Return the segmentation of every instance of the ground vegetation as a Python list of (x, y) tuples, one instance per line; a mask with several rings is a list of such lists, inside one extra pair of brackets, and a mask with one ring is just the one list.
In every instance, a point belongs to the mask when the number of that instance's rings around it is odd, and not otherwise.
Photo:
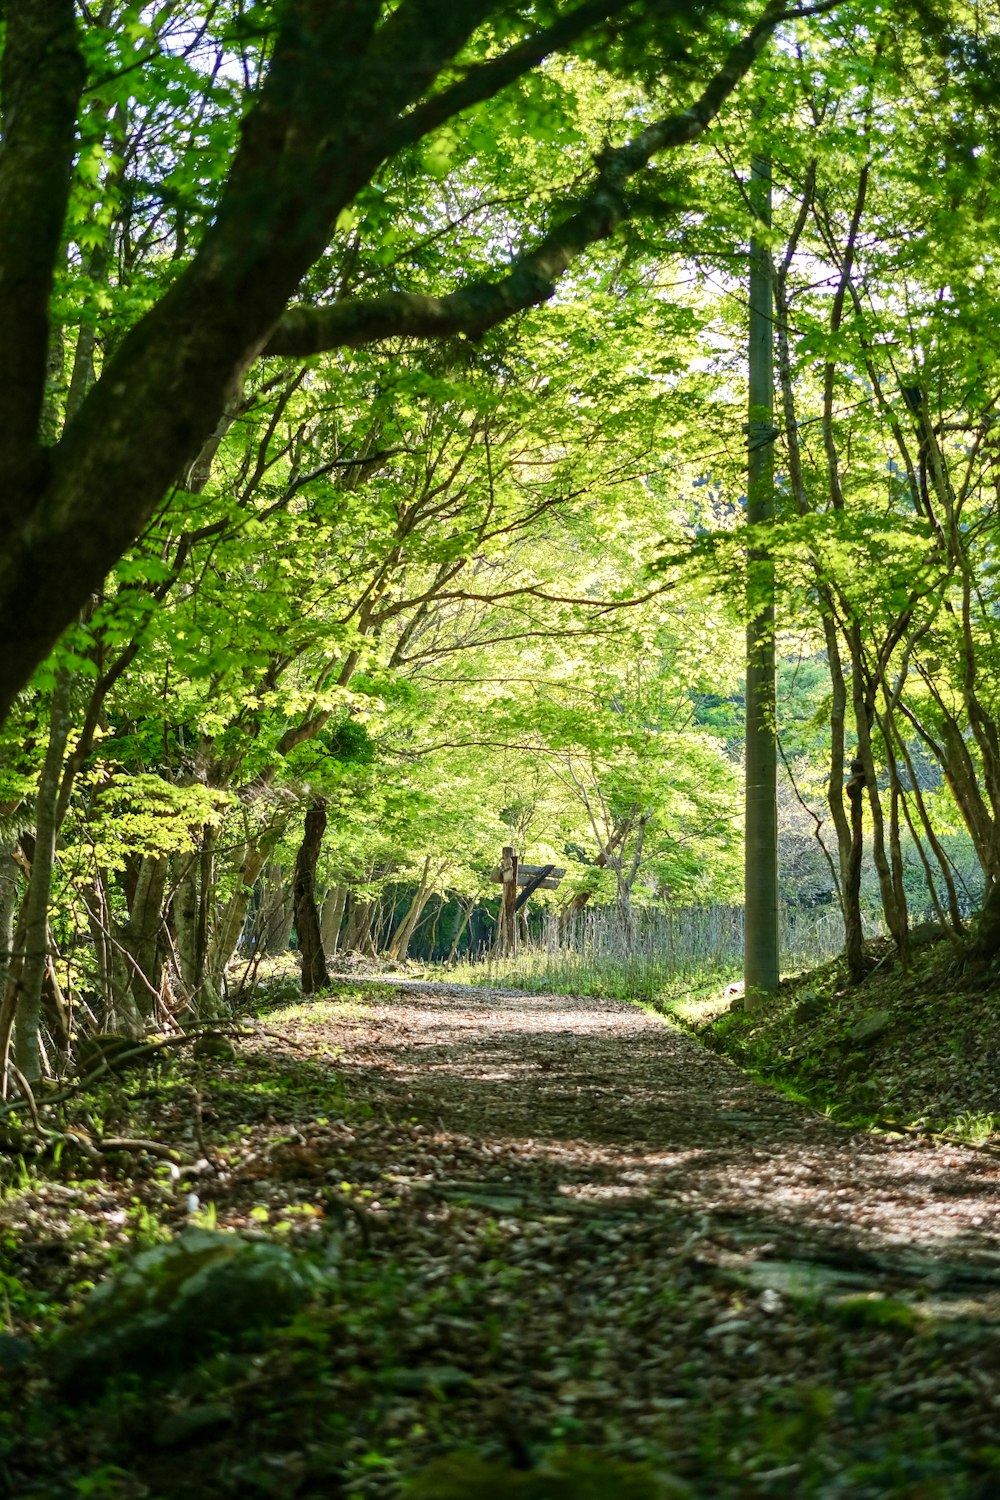
[[(786, 1495), (985, 1497), (996, 1484), (992, 1355), (998, 1313), (995, 1264), (996, 1158), (957, 1139), (889, 1127), (865, 1134), (755, 1082), (672, 1025), (631, 1005), (409, 982), (345, 986), (325, 1000), (280, 999), (280, 984), (227, 1057), (179, 1055), (168, 1069), (117, 1072), (113, 1088), (92, 1077), (62, 1107), (45, 1144), (33, 1139), (0, 1204), (9, 1328), (0, 1338), (5, 1396), (0, 1463), (13, 1492), (26, 1495), (321, 1495), (449, 1497), (456, 1494), (605, 1495), (611, 1486), (642, 1497)], [(968, 1058), (954, 1067), (976, 1093)]]

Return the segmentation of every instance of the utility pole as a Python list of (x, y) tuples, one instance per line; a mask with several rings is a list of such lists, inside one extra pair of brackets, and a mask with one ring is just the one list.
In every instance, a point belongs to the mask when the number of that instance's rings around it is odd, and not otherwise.
[[(776, 779), (776, 701), (774, 564), (759, 538), (751, 542), (747, 563), (748, 605), (746, 703), (745, 932), (744, 974), (746, 1007), (751, 1008), (763, 996), (776, 992), (779, 980)], [(774, 508), (773, 273), (769, 247), (761, 233), (771, 225), (771, 159), (754, 154), (751, 167), (750, 204), (755, 223), (750, 244), (749, 313), (749, 368), (747, 522), (752, 528), (772, 520)]]

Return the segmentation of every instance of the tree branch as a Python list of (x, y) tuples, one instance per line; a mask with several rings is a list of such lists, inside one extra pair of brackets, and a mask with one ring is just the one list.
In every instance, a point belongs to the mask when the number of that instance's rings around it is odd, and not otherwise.
[[(461, 81), (435, 95), (402, 118), (393, 139), (394, 149), (422, 138), (441, 125), (472, 106), (494, 96), (540, 63), (551, 53), (565, 49), (591, 28), (636, 4), (636, 0), (588, 0), (572, 12), (503, 53), (469, 70)], [(650, 8), (668, 9), (676, 13), (677, 5), (671, 0), (660, 0)]]
[(659, 153), (691, 142), (703, 134), (763, 49), (778, 23), (792, 13), (772, 2), (756, 25), (734, 46), (699, 98), (686, 110), (654, 122), (623, 146), (605, 151), (598, 162), (598, 173), (585, 197), (531, 249), (514, 258), (506, 275), (494, 282), (476, 281), (440, 297), (398, 291), (370, 299), (346, 300), (328, 307), (293, 307), (282, 317), (263, 350), (265, 356), (302, 357), (341, 347), (361, 347), (389, 338), (437, 339), (461, 334), (476, 340), (495, 325), (552, 297), (559, 279), (589, 246), (610, 237), (631, 212), (625, 185)]

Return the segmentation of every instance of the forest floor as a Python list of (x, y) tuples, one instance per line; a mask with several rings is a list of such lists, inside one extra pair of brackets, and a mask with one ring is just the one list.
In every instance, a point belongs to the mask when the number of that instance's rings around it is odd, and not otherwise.
[[(0, 1246), (7, 1333), (0, 1336), (0, 1489), (25, 1500), (186, 1500), (234, 1496), (555, 1500), (737, 1500), (753, 1496), (864, 1500), (990, 1500), (999, 1493), (1000, 1156), (903, 1131), (853, 1131), (763, 1085), (660, 1018), (623, 1003), (470, 989), (405, 980), (346, 985), (327, 998), (272, 1007), (230, 1060), (179, 1061), (162, 1075), (140, 1075), (63, 1103), (58, 1144), (23, 1160), (0, 1200)], [(222, 1234), (261, 1261), (260, 1294), (235, 1325), (225, 1314), (250, 1283), (217, 1281), (216, 1305), (181, 1295)], [(158, 1300), (142, 1302), (123, 1267), (138, 1244)], [(162, 1259), (167, 1243), (190, 1245), (187, 1271)], [(104, 1312), (83, 1300), (90, 1282), (104, 1283)]]

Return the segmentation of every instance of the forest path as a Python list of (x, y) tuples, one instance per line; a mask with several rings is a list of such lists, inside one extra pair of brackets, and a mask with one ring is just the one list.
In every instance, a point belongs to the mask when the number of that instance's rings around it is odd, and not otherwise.
[[(391, 998), (377, 985), (358, 1011), (317, 1024), (324, 1043), (341, 1049), (337, 1070), (391, 1116), (421, 1120), (448, 1149), (423, 1175), (430, 1194), (519, 1215), (588, 1212), (657, 1224), (663, 1254), (691, 1253), (718, 1266), (740, 1267), (757, 1284), (788, 1289), (881, 1289), (931, 1302), (942, 1314), (951, 1305), (1000, 1319), (1000, 1161), (993, 1155), (921, 1138), (852, 1132), (755, 1081), (660, 1019), (625, 1003), (519, 993), (400, 979)], [(456, 1150), (465, 1162), (458, 1177), (453, 1169)]]
[[(615, 1458), (662, 1460), (691, 1500), (994, 1500), (1000, 1490), (996, 1345), (1000, 1321), (1000, 1162), (995, 1155), (930, 1140), (853, 1132), (761, 1085), (662, 1020), (627, 1004), (401, 980), (364, 985), (353, 1002), (322, 1001), (273, 1017), (302, 1051), (306, 1073), (327, 1069), (344, 1084), (346, 1120), (302, 1123), (299, 1144), (270, 1152), (276, 1202), (312, 1162), (317, 1173), (339, 1156), (353, 1203), (363, 1202), (371, 1255), (393, 1266), (399, 1299), (384, 1337), (405, 1375), (373, 1419), (381, 1439), (400, 1437), (403, 1472), (438, 1454), (470, 1447), (522, 1467), (563, 1441)], [(220, 1219), (230, 1223), (268, 1188), (252, 1164), (243, 1202), (220, 1184)], [(351, 1495), (398, 1500), (392, 1474), (354, 1470)], [(270, 1038), (261, 1063), (291, 1069), (279, 1038)], [(479, 1481), (441, 1493), (486, 1495)], [(503, 1479), (489, 1496), (514, 1493)]]
[[(186, 1171), (139, 1162), (80, 1179), (67, 1151), (66, 1182), (36, 1180), (0, 1198), (0, 1234), (13, 1286), (31, 1289), (13, 1308), (30, 1340), (39, 1302), (57, 1305), (130, 1244), (131, 1227), (182, 1232), (194, 1223), (286, 1246), (321, 1266), (322, 1293), (300, 1318), (237, 1356), (196, 1364), (213, 1346), (210, 1318), (177, 1380), (132, 1391), (116, 1430), (110, 1405), (65, 1416), (29, 1363), (5, 1409), (29, 1413), (7, 1460), (0, 1431), (0, 1493), (61, 1497), (79, 1493), (112, 1461), (117, 1497), (402, 1500), (405, 1480), (447, 1454), (466, 1467), (457, 1479), (420, 1490), (421, 1500), (551, 1500), (557, 1495), (632, 1495), (665, 1500), (991, 1500), (999, 1494), (997, 1336), (1000, 1326), (999, 1170), (997, 1156), (925, 1140), (853, 1133), (763, 1087), (658, 1018), (626, 1004), (465, 988), (403, 979), (273, 1008), (233, 1059), (184, 1062), (106, 1103), (127, 1115), (128, 1129), (189, 1159)], [(555, 1462), (567, 1444), (594, 1470), (586, 1486), (548, 1480), (534, 1465)], [(651, 1462), (664, 1479), (654, 1485), (621, 1463)], [(470, 1450), (497, 1467), (469, 1470)]]

